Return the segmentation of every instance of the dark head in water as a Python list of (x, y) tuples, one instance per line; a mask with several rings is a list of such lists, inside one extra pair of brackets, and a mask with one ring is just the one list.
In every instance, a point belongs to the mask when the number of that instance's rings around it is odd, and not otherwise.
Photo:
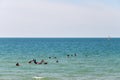
[(51, 57), (48, 58), (51, 59)]
[(16, 66), (20, 66), (19, 63), (16, 63)]
[(55, 60), (57, 57), (54, 57)]
[(44, 64), (49, 64), (46, 62), (44, 62)]
[(69, 58), (70, 55), (68, 53), (67, 57)]
[(74, 55), (75, 56), (77, 56), (75, 52)]
[(58, 61), (57, 59), (56, 63), (60, 62)]

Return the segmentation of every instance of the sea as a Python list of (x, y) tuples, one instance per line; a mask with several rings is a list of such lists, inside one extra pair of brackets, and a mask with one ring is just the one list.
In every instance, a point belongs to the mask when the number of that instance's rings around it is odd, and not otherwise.
[[(109, 38), (111, 39), (105, 38), (0, 38), (0, 80), (120, 80), (120, 38)], [(35, 64), (34, 62), (28, 63), (30, 61), (34, 59), (38, 62), (42, 61), (40, 60), (45, 60), (43, 61), (48, 63), (47, 64), (41, 63), (43, 64)], [(16, 66), (16, 63), (19, 63), (20, 66)]]

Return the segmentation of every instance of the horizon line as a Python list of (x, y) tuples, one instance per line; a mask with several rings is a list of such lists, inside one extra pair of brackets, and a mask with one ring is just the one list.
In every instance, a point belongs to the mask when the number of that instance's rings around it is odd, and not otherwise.
[[(14, 36), (16, 37), (0, 37), (1, 38), (110, 38), (108, 37), (20, 37)], [(109, 37), (112, 38), (120, 38), (120, 37)]]

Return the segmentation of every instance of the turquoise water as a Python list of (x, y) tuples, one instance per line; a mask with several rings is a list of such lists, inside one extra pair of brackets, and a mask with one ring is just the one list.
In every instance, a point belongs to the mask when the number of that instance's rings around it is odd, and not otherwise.
[[(118, 38), (112, 38), (109, 40), (105, 38), (0, 38), (0, 80), (119, 80), (120, 78), (120, 39)], [(40, 65), (32, 63), (30, 64), (27, 62), (33, 59), (37, 59), (35, 60), (40, 61), (43, 59), (49, 63), (46, 65), (42, 64)], [(15, 66), (16, 62), (20, 62), (20, 66)], [(32, 77), (42, 77), (42, 79), (36, 79)], [(67, 57), (68, 54), (73, 56)], [(75, 54), (76, 52), (77, 56), (74, 56), (74, 52)], [(56, 61), (57, 60), (60, 62), (56, 63)], [(51, 57), (51, 59), (48, 58)]]

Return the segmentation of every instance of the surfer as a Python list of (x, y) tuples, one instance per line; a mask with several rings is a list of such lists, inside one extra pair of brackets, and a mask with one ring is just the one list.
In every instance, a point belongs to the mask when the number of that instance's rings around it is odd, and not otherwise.
[(20, 66), (20, 65), (17, 61), (16, 66)]

